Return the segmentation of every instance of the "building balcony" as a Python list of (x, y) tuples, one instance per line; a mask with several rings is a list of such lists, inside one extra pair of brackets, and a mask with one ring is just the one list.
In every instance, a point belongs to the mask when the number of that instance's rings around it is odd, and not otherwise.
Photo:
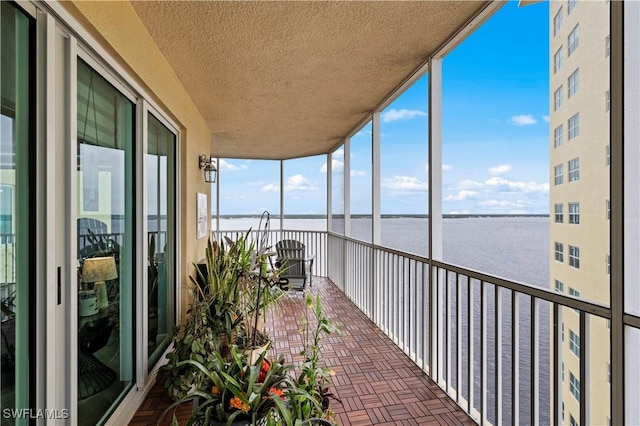
[[(270, 240), (295, 239), (302, 241), (315, 255), (313, 284), (306, 290), (319, 292), (330, 318), (342, 325), (344, 337), (331, 336), (325, 344), (324, 353), (327, 365), (337, 372), (331, 387), (344, 402), (332, 405), (340, 424), (455, 424), (473, 422), (480, 424), (550, 424), (562, 417), (562, 398), (576, 398), (581, 419), (589, 419), (592, 387), (589, 377), (593, 366), (588, 355), (579, 358), (576, 376), (582, 378), (567, 396), (562, 353), (563, 333), (558, 324), (574, 315), (580, 324), (581, 352), (589, 355), (591, 336), (601, 339), (598, 322), (605, 324), (610, 312), (608, 307), (536, 287), (330, 233), (314, 231), (272, 231)], [(288, 361), (295, 362), (299, 344), (298, 333), (303, 304), (299, 292), (291, 291), (277, 314), (271, 318), (268, 328), (275, 338), (274, 351), (287, 353)], [(160, 379), (133, 419), (133, 424), (151, 424), (169, 404)], [(179, 409), (179, 418), (187, 418), (191, 408)], [(233, 236), (235, 232), (221, 230), (220, 235)]]
[[(335, 372), (330, 390), (339, 397), (342, 402), (332, 401), (330, 407), (336, 414), (335, 420), (341, 425), (445, 425), (475, 424), (428, 376), (387, 337), (327, 278), (314, 277), (313, 285), (307, 290), (319, 294), (328, 317), (340, 325), (341, 335), (331, 335), (323, 344), (322, 355), (327, 366)], [(285, 353), (287, 363), (299, 362), (301, 318), (304, 314), (305, 304), (302, 292), (290, 291), (279, 306), (278, 312), (269, 318), (265, 329), (275, 341), (271, 353)], [(155, 425), (166, 407), (172, 402), (166, 394), (161, 376), (130, 423), (132, 426)], [(191, 412), (191, 405), (177, 409), (176, 416), (181, 425)], [(170, 424), (171, 411), (161, 424)]]

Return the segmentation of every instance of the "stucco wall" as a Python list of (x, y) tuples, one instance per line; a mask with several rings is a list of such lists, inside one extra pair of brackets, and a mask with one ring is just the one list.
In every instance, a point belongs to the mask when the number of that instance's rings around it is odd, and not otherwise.
[(145, 88), (157, 104), (176, 121), (182, 131), (179, 143), (180, 161), (178, 167), (180, 202), (179, 209), (182, 222), (178, 224), (181, 234), (178, 250), (178, 261), (182, 267), (179, 285), (182, 297), (181, 312), (184, 313), (188, 297), (187, 287), (192, 269), (192, 262), (196, 262), (203, 257), (207, 238), (196, 240), (196, 200), (198, 192), (207, 194), (210, 201), (210, 185), (204, 182), (202, 173), (198, 168), (197, 158), (200, 153), (210, 153), (210, 131), (181, 84), (157, 47), (135, 12), (128, 2), (103, 2), (74, 1), (63, 3), (65, 8), (100, 42), (101, 46), (117, 59), (120, 65), (137, 78), (137, 84)]

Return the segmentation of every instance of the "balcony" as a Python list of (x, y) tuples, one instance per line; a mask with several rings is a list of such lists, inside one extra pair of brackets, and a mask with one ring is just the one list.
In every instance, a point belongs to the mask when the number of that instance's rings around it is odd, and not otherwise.
[[(156, 379), (159, 363), (190, 297), (185, 290), (193, 263), (201, 258), (212, 208), (219, 238), (221, 213), (233, 213), (224, 200), (236, 194), (249, 201), (234, 212), (263, 210), (257, 193), (272, 202), (280, 222), (270, 241), (288, 238), (304, 241), (316, 255), (314, 279), (337, 317), (350, 318), (345, 339), (332, 339), (327, 358), (339, 373), (333, 385), (346, 403), (336, 407), (341, 424), (422, 421), (492, 424), (640, 424), (640, 371), (634, 364), (640, 343), (640, 229), (638, 217), (640, 170), (637, 81), (638, 57), (640, 6), (632, 2), (538, 2), (512, 2), (39, 2), (3, 2), (3, 21), (15, 15), (17, 25), (3, 25), (3, 50), (8, 40), (21, 62), (4, 61), (16, 93), (2, 91), (3, 233), (0, 243), (0, 297), (3, 303), (3, 407), (60, 409), (77, 424), (124, 424), (139, 406), (139, 422), (154, 421), (162, 390), (157, 384), (146, 403), (139, 405)], [(546, 246), (545, 265), (557, 265), (556, 274), (540, 273), (542, 285), (457, 263), (444, 256), (446, 214), (495, 213), (494, 206), (518, 210), (524, 206), (555, 215), (548, 223), (558, 237)], [(107, 329), (111, 349), (102, 353), (117, 377), (113, 388), (91, 396), (79, 389), (78, 354), (82, 352), (79, 259), (86, 242), (76, 221), (84, 218), (108, 221), (106, 237), (123, 248), (119, 282), (110, 298), (119, 305)], [(385, 246), (382, 215), (406, 212), (428, 218), (427, 228), (411, 235), (427, 248), (418, 255)], [(389, 358), (392, 394), (381, 399), (365, 360), (382, 347)], [(292, 230), (286, 215), (317, 210), (327, 221), (322, 231)], [(268, 182), (259, 188), (245, 168), (230, 166), (230, 160), (273, 162)], [(216, 161), (220, 174), (215, 187), (204, 179), (195, 157)], [(493, 256), (476, 247), (474, 253), (510, 268), (507, 245)], [(350, 222), (356, 213), (367, 217), (366, 236), (357, 233)], [(290, 188), (309, 196), (302, 208), (293, 209)], [(272, 330), (276, 333), (295, 317), (275, 320)], [(400, 211), (400, 203), (417, 200), (417, 208)], [(320, 176), (312, 183), (302, 173), (312, 169)], [(393, 376), (400, 368), (412, 379), (399, 381)], [(295, 162), (311, 158), (317, 161), (311, 169)], [(360, 341), (358, 331), (374, 325)], [(505, 142), (522, 142), (522, 152)], [(536, 19), (518, 19), (533, 10)], [(399, 197), (385, 199), (385, 189)], [(321, 207), (309, 210), (309, 199)]]
[[(326, 363), (335, 373), (331, 390), (341, 398), (342, 404), (332, 400), (331, 407), (336, 413), (336, 420), (341, 426), (378, 424), (415, 425), (444, 424), (457, 425), (474, 423), (435, 383), (396, 346), (327, 278), (314, 277), (312, 292), (319, 292), (328, 316), (341, 324), (342, 336), (331, 336), (324, 344), (323, 353)], [(300, 318), (304, 315), (304, 301), (300, 292), (293, 291), (286, 297), (279, 309), (280, 313), (267, 324), (267, 331), (275, 340), (274, 352), (285, 353), (287, 362), (298, 362)], [(130, 425), (154, 425), (162, 412), (170, 402), (160, 380), (140, 408)], [(190, 413), (190, 406), (178, 409), (177, 418), (181, 423)], [(166, 418), (164, 424), (169, 424)]]
[[(472, 422), (483, 424), (548, 424), (559, 416), (563, 380), (560, 346), (563, 336), (559, 326), (563, 315), (575, 315), (580, 321), (581, 350), (588, 355), (590, 340), (588, 324), (610, 318), (610, 308), (545, 289), (367, 243), (335, 234), (315, 231), (271, 231), (270, 241), (291, 237), (302, 241), (317, 254), (312, 291), (319, 291), (330, 317), (343, 325), (344, 337), (330, 337), (325, 350), (327, 363), (336, 373), (332, 385), (344, 404), (333, 404), (339, 424), (410, 424), (411, 419), (419, 424), (453, 424)], [(302, 315), (300, 298), (293, 294), (286, 300), (280, 315), (272, 319), (268, 329), (276, 339), (276, 350), (288, 353), (288, 361), (295, 361), (297, 321)], [(169, 403), (159, 382), (133, 419), (133, 424), (151, 424)], [(591, 390), (587, 372), (591, 368), (587, 355), (580, 358), (579, 377), (588, 378), (579, 382), (577, 392), (582, 419), (589, 417), (588, 403)], [(236, 232), (226, 231), (219, 234), (233, 236)], [(190, 411), (186, 408), (179, 413), (186, 417)]]

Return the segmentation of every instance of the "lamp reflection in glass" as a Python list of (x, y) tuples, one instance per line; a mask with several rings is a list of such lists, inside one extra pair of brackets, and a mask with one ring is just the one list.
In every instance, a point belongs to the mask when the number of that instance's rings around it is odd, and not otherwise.
[(205, 154), (201, 154), (199, 157), (199, 168), (204, 171), (205, 182), (210, 183), (216, 183), (217, 168), (215, 162), (213, 158), (207, 158)]
[[(115, 260), (113, 256), (105, 257), (88, 258), (84, 260), (82, 270), (82, 283), (94, 283), (93, 291), (97, 294), (97, 309), (103, 309), (108, 307), (108, 296), (105, 281), (116, 279), (118, 276)], [(83, 285), (83, 291), (86, 291)]]

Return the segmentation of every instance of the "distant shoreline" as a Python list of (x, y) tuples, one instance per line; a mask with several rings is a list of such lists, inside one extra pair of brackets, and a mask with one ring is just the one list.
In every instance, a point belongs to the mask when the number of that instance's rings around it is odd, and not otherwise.
[[(530, 218), (533, 217), (538, 217), (549, 218), (549, 214), (442, 214), (443, 218), (451, 219), (462, 218), (491, 218), (522, 217)], [(381, 217), (385, 219), (392, 218), (428, 218), (429, 214), (382, 214)], [(295, 214), (283, 216), (286, 219), (326, 219), (327, 215)], [(242, 214), (236, 215), (220, 215), (220, 219), (251, 219), (260, 218), (260, 215)], [(371, 215), (356, 214), (352, 214), (350, 218), (362, 219), (371, 217)], [(342, 216), (335, 215), (336, 218), (341, 218)], [(211, 219), (215, 219), (215, 216), (211, 216)]]

